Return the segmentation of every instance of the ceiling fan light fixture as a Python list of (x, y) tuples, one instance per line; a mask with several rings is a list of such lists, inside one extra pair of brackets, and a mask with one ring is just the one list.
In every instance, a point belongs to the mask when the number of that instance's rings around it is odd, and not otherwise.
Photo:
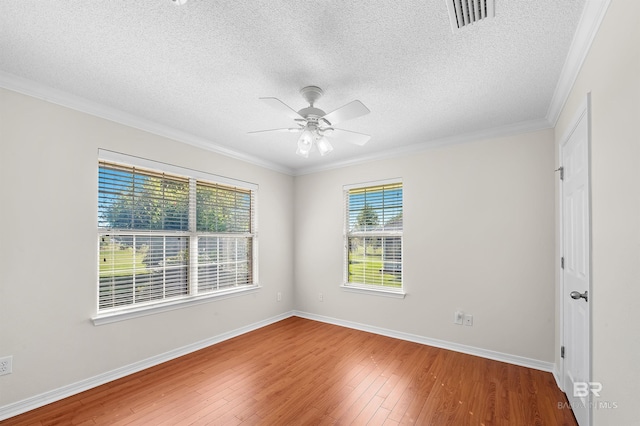
[(323, 156), (329, 153), (333, 150), (333, 148), (329, 141), (328, 141), (326, 137), (322, 136), (316, 142), (318, 150), (321, 156)]
[(309, 129), (305, 129), (298, 140), (296, 154), (297, 154), (305, 158), (309, 158), (308, 157), (313, 145), (314, 137), (313, 133)]
[(311, 146), (313, 142), (315, 134), (309, 129), (307, 127), (302, 133), (298, 141), (298, 146), (302, 145), (300, 144)]
[(296, 151), (296, 154), (304, 158), (308, 158), (310, 153), (311, 147), (302, 146), (299, 144)]
[(356, 118), (371, 112), (360, 100), (355, 100), (327, 114), (322, 110), (315, 107), (315, 103), (323, 94), (322, 89), (316, 86), (307, 86), (299, 90), (302, 96), (310, 105), (297, 111), (275, 97), (261, 97), (260, 99), (294, 120), (298, 127), (290, 128), (282, 128), (249, 132), (250, 133), (275, 132), (302, 132), (297, 142), (296, 154), (307, 158), (315, 146), (322, 157), (335, 149), (325, 136), (340, 136), (348, 142), (361, 146), (369, 140), (370, 136), (360, 133), (342, 129), (337, 129), (333, 126), (340, 122)]

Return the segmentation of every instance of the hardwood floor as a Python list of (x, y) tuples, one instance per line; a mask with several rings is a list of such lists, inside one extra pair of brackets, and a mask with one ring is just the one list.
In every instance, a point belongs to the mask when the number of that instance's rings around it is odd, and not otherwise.
[(0, 425), (205, 425), (321, 425), (336, 424), (375, 425), (576, 425), (575, 420), (551, 374), (495, 361), (300, 318), (293, 317), (260, 329), (4, 421)]

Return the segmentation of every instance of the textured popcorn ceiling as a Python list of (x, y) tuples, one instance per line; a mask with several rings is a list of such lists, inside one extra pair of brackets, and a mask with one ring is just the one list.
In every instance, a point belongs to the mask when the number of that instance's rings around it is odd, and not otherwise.
[[(297, 173), (431, 144), (495, 128), (545, 120), (564, 63), (586, 0), (496, 0), (496, 16), (452, 34), (445, 0), (340, 0), (290, 1), (280, 0), (191, 0), (181, 7), (168, 0), (125, 1), (121, 0), (82, 1), (2, 0), (0, 4), (0, 73), (21, 78), (177, 131), (176, 135), (205, 141), (212, 146), (263, 160), (276, 168)], [(297, 91), (305, 85), (318, 85), (326, 92), (316, 106), (328, 112), (358, 98), (373, 111), (369, 115), (342, 123), (339, 127), (373, 135), (367, 146), (359, 147), (332, 139), (335, 151), (321, 158), (316, 151), (306, 160), (295, 155), (296, 134), (284, 133), (249, 135), (249, 131), (291, 126), (291, 120), (257, 99), (268, 95), (279, 98), (297, 110), (307, 105)]]

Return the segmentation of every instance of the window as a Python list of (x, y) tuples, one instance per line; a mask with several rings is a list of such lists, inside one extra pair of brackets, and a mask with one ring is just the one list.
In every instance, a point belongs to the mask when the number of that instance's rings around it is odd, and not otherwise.
[(351, 185), (344, 188), (346, 213), (345, 224), (345, 234), (346, 262), (344, 287), (370, 289), (401, 293), (403, 285), (402, 276), (403, 193), (402, 182), (393, 179), (393, 181), (373, 182), (365, 185)]
[(99, 246), (98, 315), (109, 314), (189, 301), (256, 288), (255, 269), (256, 252), (255, 205), (255, 185), (112, 153), (101, 151), (98, 177), (98, 232)]

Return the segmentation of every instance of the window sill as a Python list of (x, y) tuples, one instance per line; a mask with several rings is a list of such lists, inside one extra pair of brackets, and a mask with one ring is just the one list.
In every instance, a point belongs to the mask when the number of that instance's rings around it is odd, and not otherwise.
[(403, 289), (398, 289), (379, 287), (381, 288), (375, 287), (366, 286), (348, 285), (342, 284), (340, 287), (345, 291), (350, 292), (373, 295), (387, 297), (404, 299), (406, 295)]
[(209, 294), (194, 296), (153, 304), (107, 312), (99, 314), (91, 318), (92, 322), (96, 326), (117, 322), (174, 310), (218, 300), (245, 295), (258, 291), (262, 287), (257, 284), (253, 286), (236, 289), (227, 290)]

